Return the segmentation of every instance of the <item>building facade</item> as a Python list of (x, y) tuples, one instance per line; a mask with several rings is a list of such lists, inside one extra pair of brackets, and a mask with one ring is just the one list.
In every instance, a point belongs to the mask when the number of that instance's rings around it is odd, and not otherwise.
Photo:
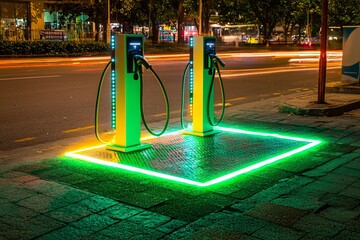
[(46, 4), (57, 3), (86, 3), (91, 4), (94, 0), (0, 0), (0, 40), (35, 40), (40, 39), (44, 37), (45, 23), (45, 13), (49, 14), (45, 8)]

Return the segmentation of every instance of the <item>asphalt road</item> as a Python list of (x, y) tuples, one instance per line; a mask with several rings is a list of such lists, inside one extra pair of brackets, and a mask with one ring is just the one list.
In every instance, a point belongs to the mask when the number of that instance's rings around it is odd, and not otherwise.
[[(94, 122), (95, 102), (99, 80), (102, 72), (109, 59), (105, 57), (98, 58), (84, 58), (62, 59), (55, 58), (0, 60), (0, 151), (8, 150), (71, 137), (86, 135), (94, 132)], [(279, 95), (284, 95), (316, 88), (318, 79), (318, 52), (296, 53), (292, 52), (284, 53), (260, 53), (244, 54), (233, 53), (218, 54), (227, 66), (221, 72), (223, 78), (226, 95), (227, 106), (236, 105), (268, 98)], [(163, 82), (168, 93), (170, 102), (171, 116), (174, 119), (179, 117), (180, 110), (181, 86), (183, 72), (188, 60), (188, 55), (173, 55), (169, 56), (146, 56), (149, 61)], [(145, 113), (150, 126), (153, 121), (163, 121), (165, 114), (164, 100), (159, 87), (155, 79), (149, 72), (144, 72), (144, 93)], [(100, 132), (110, 131), (109, 94), (109, 81), (105, 81), (103, 88), (100, 109)], [(341, 60), (339, 53), (332, 53), (329, 58), (327, 77), (327, 82), (339, 81)], [(216, 87), (216, 105), (222, 105), (218, 87)]]

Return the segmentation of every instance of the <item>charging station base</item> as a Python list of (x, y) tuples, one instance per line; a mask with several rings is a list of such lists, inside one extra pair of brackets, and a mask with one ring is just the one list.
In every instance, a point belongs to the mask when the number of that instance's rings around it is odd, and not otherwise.
[(107, 145), (106, 149), (116, 151), (123, 152), (127, 152), (125, 153), (136, 151), (143, 150), (148, 148), (152, 148), (152, 145), (148, 143), (141, 143), (141, 144), (133, 146), (125, 147), (120, 146), (116, 145)]
[(221, 132), (218, 130), (213, 130), (204, 132), (190, 131), (184, 130), (182, 133), (186, 135), (200, 136), (201, 137), (210, 136), (216, 134)]
[(160, 137), (143, 140), (143, 142), (151, 142), (152, 148), (127, 153), (115, 151), (107, 149), (105, 145), (101, 145), (68, 153), (65, 155), (70, 157), (109, 166), (170, 180), (203, 187), (212, 185), (232, 178), (239, 175), (272, 163), (313, 147), (321, 143), (320, 141), (266, 133), (245, 131), (245, 130), (218, 127), (219, 133), (217, 134), (201, 138), (196, 136), (182, 134), (182, 131), (173, 132)]

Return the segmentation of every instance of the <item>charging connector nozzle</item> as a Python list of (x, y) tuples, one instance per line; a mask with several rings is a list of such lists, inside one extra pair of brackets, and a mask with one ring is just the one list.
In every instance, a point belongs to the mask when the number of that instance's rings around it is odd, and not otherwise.
[(146, 69), (147, 70), (151, 68), (151, 65), (149, 63), (143, 56), (139, 55), (135, 55), (133, 56), (136, 64), (143, 65)]
[(212, 61), (215, 61), (218, 62), (224, 69), (225, 65), (225, 64), (217, 55), (213, 54), (209, 54), (210, 57)]

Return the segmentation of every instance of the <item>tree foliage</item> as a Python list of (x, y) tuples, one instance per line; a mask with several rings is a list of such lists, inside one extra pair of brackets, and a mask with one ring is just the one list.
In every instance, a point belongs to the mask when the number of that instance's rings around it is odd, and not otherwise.
[[(186, 22), (190, 21), (198, 27), (199, 21), (199, 1), (203, 4), (202, 28), (206, 34), (209, 29), (210, 20), (217, 12), (218, 16), (217, 19), (219, 24), (240, 24), (255, 23), (260, 27), (264, 40), (267, 41), (270, 39), (275, 26), (283, 26), (285, 34), (293, 32), (295, 26), (299, 26), (300, 30), (310, 25), (313, 30), (312, 35), (319, 31), (321, 20), (321, 0), (237, 0), (233, 1), (229, 0), (200, 0), (194, 1), (190, 0), (111, 0), (111, 18), (112, 22), (117, 22), (123, 25), (124, 32), (132, 32), (133, 26), (136, 25), (152, 27), (152, 32), (153, 40), (157, 41), (158, 28), (160, 24), (176, 25), (178, 29), (178, 38), (180, 43), (182, 41), (183, 27)], [(75, 21), (76, 16), (85, 13), (90, 16), (90, 20), (95, 21), (96, 25), (102, 24), (105, 27), (107, 19), (107, 11), (106, 4), (108, 0), (95, 0), (92, 5), (81, 3), (66, 3), (52, 4), (51, 11), (60, 11), (60, 19), (62, 22), (69, 21)], [(334, 26), (355, 25), (360, 24), (360, 0), (329, 0), (329, 17), (330, 25)]]
[(233, 1), (227, 0), (218, 0), (217, 3), (217, 9), (219, 16), (219, 23), (223, 25), (224, 24), (239, 24), (254, 23), (256, 19), (254, 12), (251, 11), (250, 6), (248, 1), (244, 0)]
[(262, 30), (262, 34), (265, 42), (269, 41), (271, 37), (273, 30), (278, 22), (280, 21), (283, 16), (283, 0), (270, 0), (266, 1), (252, 0), (248, 0), (248, 3), (252, 12), (253, 12), (256, 17), (256, 22), (261, 26)]
[[(147, 1), (141, 0), (112, 0), (111, 5), (111, 16), (112, 22), (117, 22), (122, 24), (125, 32), (131, 33), (134, 25), (138, 25), (142, 26), (144, 25), (148, 25), (149, 21), (148, 20), (148, 5)], [(146, 6), (145, 8), (142, 6)]]
[(330, 25), (336, 26), (340, 26), (341, 27), (347, 25), (359, 25), (360, 23), (360, 0), (332, 0), (334, 1), (329, 1), (329, 15)]

